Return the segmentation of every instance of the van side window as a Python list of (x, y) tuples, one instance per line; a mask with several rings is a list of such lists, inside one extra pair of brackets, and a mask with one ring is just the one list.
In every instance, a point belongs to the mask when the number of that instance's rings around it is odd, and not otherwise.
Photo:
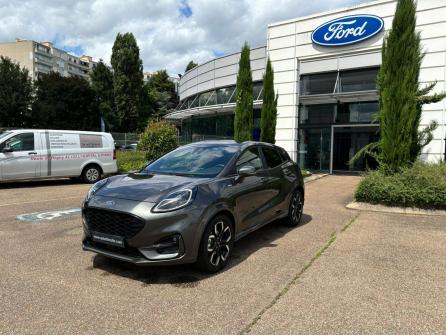
[(262, 149), (266, 162), (268, 168), (273, 168), (279, 166), (281, 163), (282, 165), (282, 158), (281, 156), (275, 149), (266, 147), (262, 147)]
[(81, 134), (79, 135), (80, 141), (80, 147), (83, 148), (102, 148), (103, 146), (103, 140), (102, 136), (96, 135), (91, 135)]
[(27, 151), (33, 151), (34, 149), (34, 133), (22, 133), (24, 134), (19, 134), (10, 138), (3, 143), (0, 149), (2, 150), (6, 149), (10, 150), (14, 152)]

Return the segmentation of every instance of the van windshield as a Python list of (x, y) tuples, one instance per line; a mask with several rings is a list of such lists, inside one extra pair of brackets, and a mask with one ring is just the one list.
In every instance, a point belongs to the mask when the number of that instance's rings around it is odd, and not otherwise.
[(0, 141), (5, 137), (11, 134), (13, 132), (7, 131), (1, 132), (0, 130)]

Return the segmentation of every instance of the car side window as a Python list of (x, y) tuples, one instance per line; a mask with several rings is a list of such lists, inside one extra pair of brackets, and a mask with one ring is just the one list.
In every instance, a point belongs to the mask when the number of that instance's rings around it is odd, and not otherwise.
[(245, 151), (238, 159), (236, 163), (236, 169), (237, 171), (244, 166), (253, 166), (257, 172), (258, 169), (259, 170), (263, 169), (263, 166), (259, 151), (259, 150), (256, 146)]
[(6, 149), (10, 150), (14, 152), (26, 151), (30, 151), (34, 150), (34, 133), (23, 133), (12, 137), (4, 142), (1, 149)]
[(281, 156), (278, 151), (274, 150), (276, 149), (266, 147), (262, 147), (262, 151), (264, 155), (266, 162), (267, 167), (269, 168), (273, 168), (278, 166), (282, 164), (282, 160)]

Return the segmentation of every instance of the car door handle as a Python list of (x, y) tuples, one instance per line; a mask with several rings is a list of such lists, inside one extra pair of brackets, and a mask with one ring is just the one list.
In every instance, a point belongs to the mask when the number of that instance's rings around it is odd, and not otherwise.
[(265, 182), (268, 181), (268, 177), (261, 177), (260, 180), (261, 182)]
[(28, 155), (37, 155), (37, 152), (29, 152)]

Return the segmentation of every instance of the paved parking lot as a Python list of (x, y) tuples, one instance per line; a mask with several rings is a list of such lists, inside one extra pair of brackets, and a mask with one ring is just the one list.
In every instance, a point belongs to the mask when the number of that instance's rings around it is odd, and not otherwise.
[[(139, 268), (81, 251), (81, 226), (78, 208), (89, 186), (68, 181), (54, 181), (0, 186), (0, 333), (41, 333), (50, 334), (73, 333), (185, 334), (360, 333), (444, 333), (446, 314), (446, 225), (444, 217), (420, 217), (358, 212), (346, 209), (345, 205), (352, 200), (352, 193), (359, 177), (329, 176), (307, 184), (307, 199), (303, 226), (292, 229), (273, 223), (238, 242), (234, 251), (234, 260), (224, 272), (210, 276), (199, 273), (191, 266), (173, 267)], [(24, 219), (43, 213), (52, 220), (18, 220), (17, 215)]]

